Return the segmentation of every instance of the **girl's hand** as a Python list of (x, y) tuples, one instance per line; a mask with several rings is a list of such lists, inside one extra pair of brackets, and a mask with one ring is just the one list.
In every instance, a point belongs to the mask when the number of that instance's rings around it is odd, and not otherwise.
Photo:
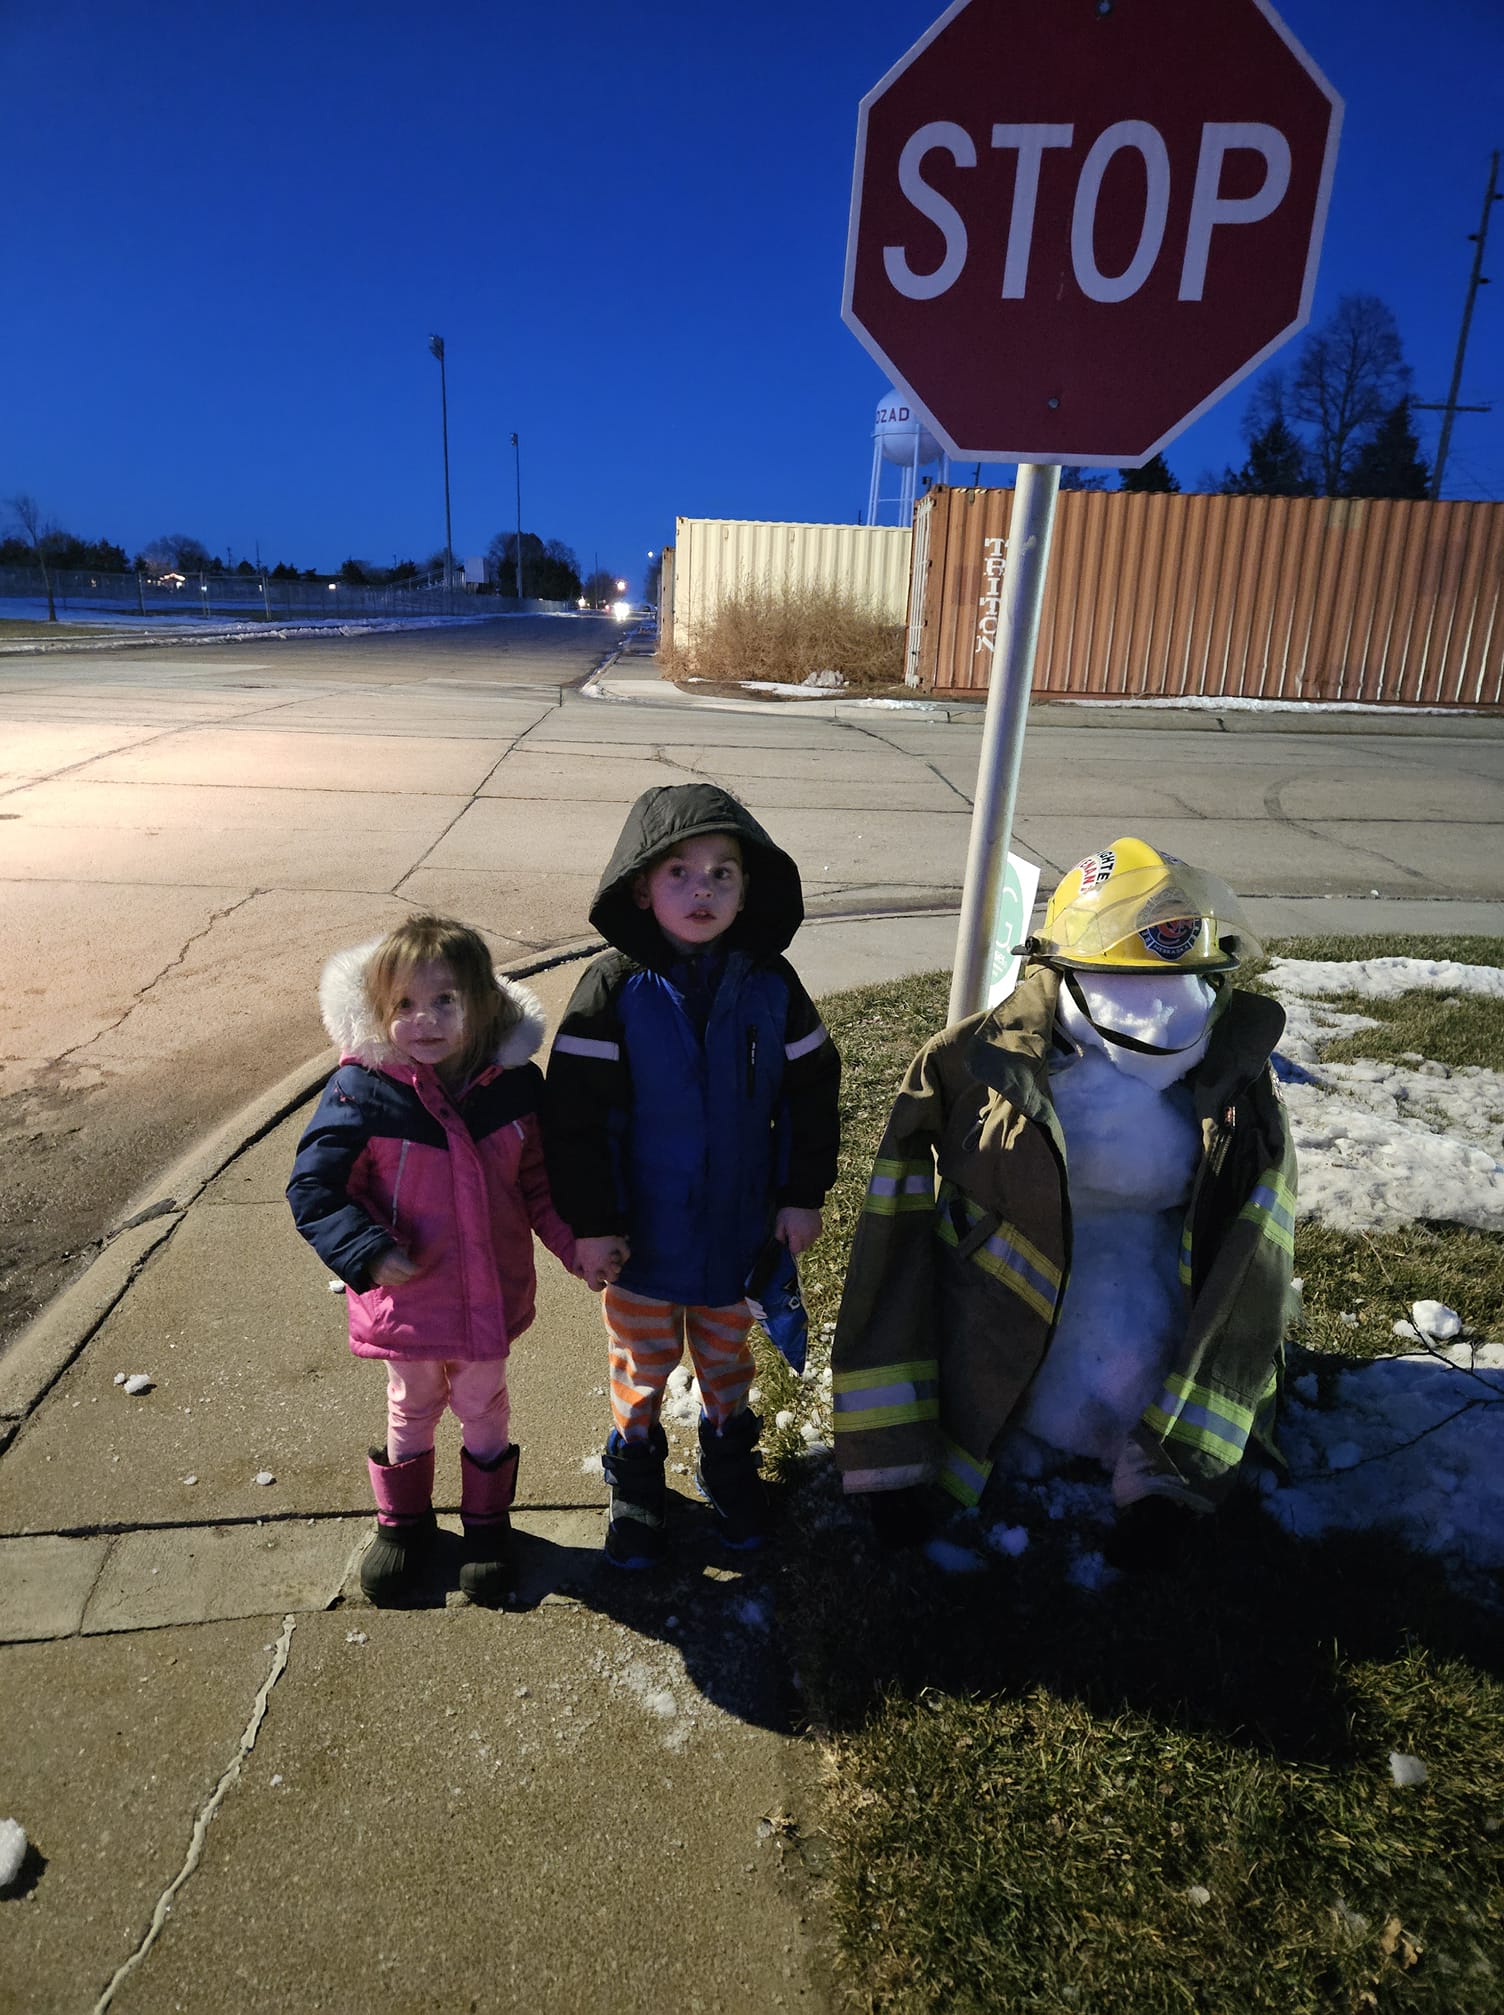
[(373, 1285), (389, 1288), (394, 1288), (405, 1284), (414, 1278), (419, 1271), (418, 1265), (400, 1248), (394, 1246), (386, 1250), (367, 1269)]
[(777, 1213), (774, 1228), (774, 1237), (787, 1246), (791, 1255), (797, 1257), (817, 1240), (824, 1228), (821, 1210), (802, 1207), (785, 1207)]
[(576, 1240), (576, 1266), (579, 1276), (592, 1291), (598, 1291), (615, 1282), (630, 1253), (629, 1243), (623, 1235), (605, 1235)]

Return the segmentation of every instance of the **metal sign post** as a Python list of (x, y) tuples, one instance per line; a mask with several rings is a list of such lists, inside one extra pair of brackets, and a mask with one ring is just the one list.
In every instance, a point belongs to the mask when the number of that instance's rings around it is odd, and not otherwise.
[(1002, 603), (994, 645), (948, 1014), (952, 1024), (985, 1006), (993, 931), (1011, 833), (1051, 539), (1061, 471), (1058, 465), (1020, 464), (1012, 511)]

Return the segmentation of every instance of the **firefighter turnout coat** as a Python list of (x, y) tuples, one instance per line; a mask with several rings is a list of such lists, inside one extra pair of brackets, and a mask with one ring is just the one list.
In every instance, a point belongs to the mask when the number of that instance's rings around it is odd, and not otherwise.
[[(1051, 1071), (1071, 1054), (1054, 1021), (1060, 975), (1034, 964), (1006, 1001), (940, 1032), (912, 1061), (878, 1150), (855, 1239), (833, 1350), (836, 1451), (846, 1492), (876, 1492), (934, 1480), (963, 1506), (975, 1505), (992, 1469), (998, 1442), (1049, 1347), (1070, 1278), (1072, 1228), (1065, 1146), (1051, 1095)], [(1206, 1056), (1188, 1075), (1203, 1144), (1180, 1239), (1185, 1331), (1159, 1394), (1132, 1431), (1128, 1453), (1145, 1494), (1161, 1493), (1209, 1510), (1226, 1494), (1253, 1437), (1270, 1443), (1293, 1260), (1294, 1154), (1268, 1060), (1285, 1023), (1282, 1008), (1270, 997), (1234, 989), (1220, 1002)]]

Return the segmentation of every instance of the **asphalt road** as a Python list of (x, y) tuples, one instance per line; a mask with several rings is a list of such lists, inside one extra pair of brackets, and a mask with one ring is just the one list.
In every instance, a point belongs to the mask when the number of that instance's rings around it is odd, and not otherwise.
[[(611, 704), (577, 690), (619, 640), (611, 622), (540, 616), (423, 632), (0, 656), (0, 905), (7, 1013), (0, 1064), (0, 1346), (82, 1265), (163, 1167), (323, 1045), (313, 996), (328, 951), (382, 932), (414, 907), (441, 907), (485, 928), (503, 960), (539, 959), (585, 938), (587, 902), (629, 802), (649, 784), (705, 777), (734, 788), (801, 861), (811, 913), (843, 916), (942, 908), (959, 900), (981, 717), (944, 721), (909, 712)], [(1467, 719), (1160, 714), (1040, 709), (1029, 731), (1015, 841), (1044, 863), (1044, 889), (1077, 857), (1129, 830), (1232, 880), (1267, 929), (1500, 929), (1501, 724)]]

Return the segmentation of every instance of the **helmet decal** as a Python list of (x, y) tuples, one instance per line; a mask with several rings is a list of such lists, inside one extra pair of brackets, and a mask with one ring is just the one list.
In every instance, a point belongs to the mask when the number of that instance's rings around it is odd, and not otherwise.
[(1142, 930), (1138, 934), (1147, 949), (1156, 956), (1167, 961), (1179, 960), (1195, 943), (1202, 928), (1203, 919), (1198, 916), (1171, 919)]
[(1114, 849), (1107, 849), (1088, 857), (1078, 864), (1076, 871), (1081, 876), (1081, 893), (1089, 891), (1108, 879), (1114, 871), (1116, 857)]

